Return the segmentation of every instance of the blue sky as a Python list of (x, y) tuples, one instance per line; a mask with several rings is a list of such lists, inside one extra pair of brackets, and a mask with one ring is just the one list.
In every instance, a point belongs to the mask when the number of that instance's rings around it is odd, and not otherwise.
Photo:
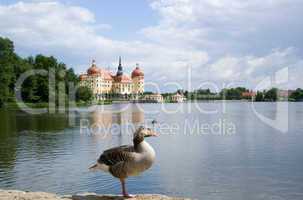
[(129, 1), (113, 0), (109, 1), (103, 0), (90, 0), (89, 2), (84, 0), (79, 0), (75, 1), (61, 1), (71, 5), (76, 5), (87, 8), (95, 14), (96, 20), (99, 23), (111, 24), (112, 28), (110, 31), (103, 33), (107, 36), (117, 40), (136, 39), (140, 36), (137, 31), (151, 24), (156, 24), (156, 15), (152, 11), (149, 6), (148, 2), (143, 0), (135, 0)]
[[(114, 39), (122, 40), (129, 39), (136, 39), (141, 36), (137, 32), (137, 31), (147, 26), (152, 24), (156, 24), (157, 20), (157, 15), (150, 9), (148, 1), (142, 0), (123, 1), (119, 0), (113, 0), (109, 1), (105, 0), (90, 0), (89, 2), (86, 0), (62, 0), (60, 1), (56, 1), (72, 6), (78, 6), (89, 9), (95, 16), (97, 22), (103, 24), (108, 24), (112, 26), (112, 29), (102, 33), (103, 34)], [(1, 5), (10, 5), (21, 1), (17, 0), (1, 0)], [(24, 0), (21, 2), (38, 2), (36, 1), (30, 1)]]
[[(136, 63), (140, 64), (146, 75), (146, 81), (158, 84), (163, 91), (174, 90), (178, 88), (192, 89), (209, 86), (214, 90), (228, 85), (233, 86), (241, 85), (254, 89), (265, 79), (274, 75), (282, 69), (288, 68), (288, 82), (282, 86), (292, 88), (303, 87), (300, 79), (303, 74), (303, 37), (303, 23), (302, 18), (303, 2), (299, 0), (256, 0), (252, 1), (232, 0), (131, 0), (127, 1), (115, 0), (108, 1), (102, 0), (92, 0), (88, 1), (80, 0), (48, 0), (16, 1), (0, 0), (0, 35), (14, 40), (17, 52), (24, 56), (34, 55), (38, 53), (53, 55), (69, 66), (74, 68), (77, 73), (82, 73), (88, 68), (92, 59), (96, 59), (97, 63), (100, 67), (110, 68), (114, 71), (117, 65), (117, 57), (121, 54), (126, 72), (130, 73)], [(191, 80), (190, 88), (187, 79)], [(191, 74), (187, 73), (190, 66)], [(207, 85), (206, 81), (212, 83)]]

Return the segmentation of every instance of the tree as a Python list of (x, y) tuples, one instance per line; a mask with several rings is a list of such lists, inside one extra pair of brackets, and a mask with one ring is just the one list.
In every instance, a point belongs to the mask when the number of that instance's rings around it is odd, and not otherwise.
[(64, 63), (59, 63), (55, 57), (49, 56), (45, 56), (40, 54), (34, 57), (31, 56), (25, 59), (18, 56), (14, 51), (14, 45), (12, 41), (6, 38), (0, 38), (0, 108), (6, 102), (14, 100), (15, 88), (15, 84), (18, 79), (20, 75), (29, 70), (33, 70), (42, 69), (47, 71), (51, 71), (55, 72), (55, 83), (54, 87), (56, 89), (49, 94), (49, 76), (34, 75), (27, 78), (23, 83), (21, 89), (20, 87), (22, 97), (25, 102), (29, 102), (33, 103), (38, 102), (48, 102), (49, 98), (49, 95), (58, 96), (56, 95), (59, 91), (58, 84), (63, 82), (66, 86), (65, 90), (65, 94), (68, 94), (68, 83), (72, 82), (75, 86), (78, 82), (78, 78), (71, 67), (69, 70)]
[(300, 88), (296, 89), (289, 97), (291, 99), (297, 101), (303, 101), (303, 90)]
[(1, 38), (0, 36), (0, 107), (2, 107), (5, 102), (7, 102), (12, 95), (13, 94), (11, 90), (12, 86), (11, 84), (14, 79), (14, 65), (15, 65), (18, 58), (16, 54), (14, 52), (14, 47), (13, 42), (6, 38)]
[(93, 98), (93, 93), (91, 89), (87, 87), (83, 86), (79, 87), (76, 93), (76, 101), (82, 101), (87, 102), (92, 100)]
[(264, 101), (263, 94), (262, 92), (258, 91), (256, 95), (255, 101), (261, 102), (259, 101)]
[(142, 93), (144, 94), (142, 95), (150, 95), (154, 93), (150, 91), (146, 91)]
[(225, 88), (221, 90), (220, 94), (221, 98), (224, 98), (228, 100), (237, 100), (241, 99), (243, 91), (244, 92), (250, 91), (249, 90), (243, 87), (238, 87), (236, 88), (231, 88), (229, 89)]
[(71, 68), (67, 70), (66, 73), (65, 78), (67, 87), (68, 85), (69, 84), (67, 83), (72, 82), (76, 84), (80, 81), (79, 80), (78, 76), (77, 76), (72, 68)]
[(184, 95), (188, 100), (190, 98), (189, 93), (187, 90), (185, 90)]
[(269, 90), (265, 93), (264, 99), (265, 97), (265, 100), (270, 101), (277, 101), (278, 96), (277, 94), (278, 90), (277, 88), (273, 88)]

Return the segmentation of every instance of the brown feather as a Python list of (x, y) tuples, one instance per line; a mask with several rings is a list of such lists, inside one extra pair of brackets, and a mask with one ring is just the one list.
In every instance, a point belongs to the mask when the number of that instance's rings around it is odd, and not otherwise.
[(98, 160), (99, 163), (109, 165), (107, 166), (112, 166), (120, 162), (131, 161), (133, 158), (134, 147), (125, 145), (123, 146), (114, 148), (104, 151), (103, 153)]

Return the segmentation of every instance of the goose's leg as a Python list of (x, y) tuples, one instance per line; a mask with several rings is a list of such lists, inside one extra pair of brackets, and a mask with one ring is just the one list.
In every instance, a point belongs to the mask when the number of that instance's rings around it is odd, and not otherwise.
[(122, 188), (122, 193), (123, 197), (128, 198), (133, 198), (134, 196), (127, 193), (125, 185), (125, 179), (120, 179), (121, 184)]

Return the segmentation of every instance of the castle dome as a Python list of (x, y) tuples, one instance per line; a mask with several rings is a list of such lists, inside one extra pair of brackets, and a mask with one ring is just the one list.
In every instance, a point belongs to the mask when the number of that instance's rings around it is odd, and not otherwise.
[(100, 69), (96, 66), (95, 61), (96, 60), (93, 60), (92, 65), (87, 71), (87, 74), (90, 75), (96, 75), (100, 73)]
[(140, 76), (144, 76), (144, 73), (143, 72), (139, 67), (137, 63), (136, 67), (132, 72), (131, 77), (134, 78)]

